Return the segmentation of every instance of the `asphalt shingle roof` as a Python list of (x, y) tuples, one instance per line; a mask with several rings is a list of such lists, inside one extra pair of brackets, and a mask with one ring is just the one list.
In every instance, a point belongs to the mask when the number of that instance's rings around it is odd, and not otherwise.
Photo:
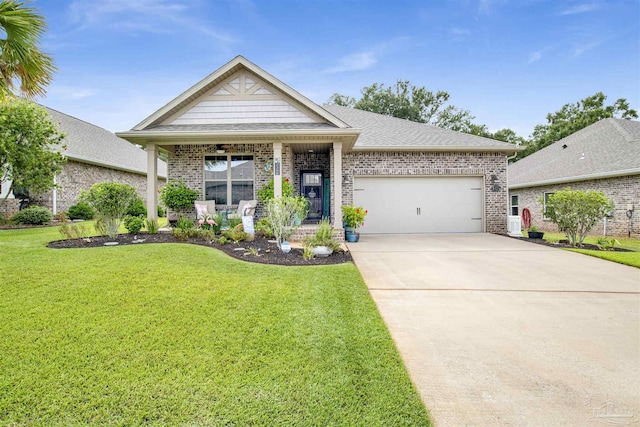
[[(59, 129), (67, 135), (65, 139), (67, 147), (65, 154), (69, 159), (137, 173), (146, 174), (147, 168), (147, 157), (146, 152), (107, 130), (56, 110), (45, 107), (54, 122), (59, 124)], [(167, 167), (165, 161), (158, 161), (158, 176), (167, 177)]]
[(534, 153), (510, 165), (508, 169), (510, 188), (531, 186), (536, 184), (541, 185), (548, 182), (568, 182), (585, 179), (594, 176), (619, 173), (624, 174), (640, 173), (640, 122), (621, 119), (608, 118), (601, 120)]
[(513, 144), (450, 130), (366, 111), (334, 105), (327, 105), (325, 109), (353, 127), (361, 129), (361, 133), (353, 149), (373, 149), (398, 150), (403, 149), (418, 150), (422, 149), (426, 150), (445, 147), (453, 149), (464, 148), (484, 150), (496, 149), (501, 150), (516, 148)]

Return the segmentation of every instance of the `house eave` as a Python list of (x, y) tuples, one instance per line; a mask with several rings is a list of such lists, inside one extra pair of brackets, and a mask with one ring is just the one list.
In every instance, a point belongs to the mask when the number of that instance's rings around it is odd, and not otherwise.
[[(146, 170), (138, 169), (115, 164), (108, 162), (101, 162), (97, 161), (81, 156), (71, 154), (67, 154), (65, 157), (69, 160), (92, 165), (121, 171), (146, 176), (147, 174)], [(159, 173), (158, 177), (161, 178), (166, 179), (166, 175), (160, 175)]]
[(578, 182), (588, 180), (621, 177), (640, 174), (640, 168), (634, 168), (625, 170), (596, 173), (570, 177), (557, 178), (546, 180), (510, 185), (509, 184), (509, 189), (519, 189), (533, 187)]
[(207, 132), (199, 131), (169, 131), (165, 132), (151, 131), (129, 131), (116, 133), (116, 135), (130, 142), (144, 146), (149, 143), (154, 143), (161, 147), (189, 144), (239, 143), (261, 143), (278, 141), (292, 143), (319, 142), (328, 142), (341, 141), (345, 144), (342, 150), (350, 151), (360, 133), (360, 129), (348, 128), (338, 128), (334, 129), (318, 129), (302, 130), (296, 129), (272, 131), (274, 130), (224, 131)]
[(517, 147), (494, 147), (460, 146), (387, 146), (361, 147), (355, 146), (352, 151), (360, 151), (364, 152), (369, 151), (391, 151), (436, 152), (497, 152), (507, 154), (512, 154), (522, 150)]

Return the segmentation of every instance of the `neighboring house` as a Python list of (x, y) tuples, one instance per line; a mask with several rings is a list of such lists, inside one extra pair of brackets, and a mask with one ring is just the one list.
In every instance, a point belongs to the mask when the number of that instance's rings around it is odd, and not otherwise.
[[(606, 219), (606, 234), (618, 236), (640, 236), (640, 121), (609, 118), (601, 120), (509, 166), (509, 189), (512, 214), (520, 214), (525, 207), (530, 210), (533, 224), (543, 231), (557, 231), (556, 225), (544, 218), (545, 200), (556, 191), (569, 187), (575, 190), (592, 190), (601, 191), (614, 201), (615, 206), (611, 216)], [(605, 222), (600, 221), (593, 230), (593, 234), (604, 234)]]
[[(280, 195), (282, 178), (290, 178), (296, 192), (310, 199), (310, 219), (329, 217), (336, 228), (342, 229), (342, 205), (353, 203), (364, 206), (369, 212), (362, 233), (476, 232), (505, 232), (507, 215), (507, 155), (519, 150), (511, 144), (372, 113), (335, 106), (319, 106), (246, 59), (238, 56), (190, 88), (129, 131), (117, 133), (120, 137), (147, 147), (147, 152), (152, 160), (159, 149), (169, 152), (168, 177), (183, 180), (206, 199), (216, 200), (216, 206), (232, 209), (242, 199), (255, 199), (258, 190), (275, 177), (274, 194)], [(156, 194), (149, 185), (149, 201)]]
[[(45, 107), (53, 122), (59, 124), (59, 130), (66, 134), (65, 140), (67, 148), (63, 153), (68, 160), (61, 173), (56, 176), (56, 189), (39, 196), (30, 196), (31, 205), (46, 206), (55, 213), (65, 211), (72, 205), (76, 204), (81, 191), (89, 189), (95, 183), (109, 181), (131, 184), (145, 200), (146, 198), (147, 176), (147, 156), (143, 149), (135, 146), (104, 129), (58, 111)], [(18, 201), (10, 194), (6, 202), (0, 203), (0, 209), (9, 214), (15, 213), (18, 209)], [(161, 185), (166, 179), (166, 162), (158, 160), (156, 177)], [(7, 191), (11, 183), (4, 183), (1, 191)]]

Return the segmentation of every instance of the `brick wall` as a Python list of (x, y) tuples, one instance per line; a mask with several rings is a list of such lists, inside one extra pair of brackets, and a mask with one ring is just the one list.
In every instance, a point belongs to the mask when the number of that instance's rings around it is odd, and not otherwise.
[[(549, 220), (543, 219), (543, 205), (538, 201), (546, 192), (554, 192), (569, 187), (574, 190), (590, 190), (601, 191), (614, 201), (615, 207), (613, 216), (607, 219), (607, 235), (614, 236), (627, 236), (631, 226), (631, 236), (640, 237), (640, 175), (592, 180), (569, 183), (510, 190), (509, 195), (518, 195), (519, 213), (525, 208), (530, 209), (533, 224), (537, 226), (541, 231), (552, 232), (558, 232), (557, 226)], [(604, 231), (604, 221), (599, 221), (592, 230), (591, 234), (602, 235)], [(633, 204), (635, 209), (631, 222), (626, 215), (626, 204)]]
[[(140, 196), (146, 201), (146, 189), (147, 179), (145, 175), (122, 171), (75, 161), (68, 161), (65, 165), (62, 172), (57, 176), (57, 212), (67, 211), (69, 207), (76, 204), (82, 190), (88, 190), (93, 184), (101, 182), (115, 182), (128, 184), (134, 187)], [(53, 192), (48, 192), (40, 196), (31, 197), (31, 205), (39, 205), (52, 209), (53, 205)], [(159, 187), (164, 184), (164, 179), (159, 179), (158, 182)]]
[(343, 155), (343, 204), (350, 204), (353, 200), (353, 176), (364, 176), (387, 175), (392, 176), (467, 175), (484, 176), (485, 198), (485, 232), (506, 232), (507, 203), (507, 163), (506, 156), (501, 153), (462, 153), (440, 152), (351, 152)]

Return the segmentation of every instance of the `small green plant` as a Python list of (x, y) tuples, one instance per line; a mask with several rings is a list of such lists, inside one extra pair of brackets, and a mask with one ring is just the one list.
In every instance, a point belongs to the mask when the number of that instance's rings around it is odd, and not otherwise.
[(612, 250), (614, 249), (616, 245), (620, 245), (620, 242), (614, 238), (610, 238), (602, 237), (597, 239), (597, 245), (603, 250)]
[(165, 216), (165, 212), (162, 206), (158, 205), (157, 208), (157, 215), (160, 219), (161, 218)]
[(229, 226), (231, 229), (234, 228), (239, 225), (242, 224), (242, 219), (240, 218), (229, 218), (228, 221)]
[(259, 249), (258, 249), (254, 247), (251, 247), (247, 249), (249, 255), (258, 256), (259, 256)]
[(152, 220), (146, 219), (145, 222), (146, 228), (149, 234), (157, 234), (159, 230), (159, 225), (158, 221), (154, 219)]
[(342, 211), (343, 215), (343, 221), (346, 227), (350, 227), (355, 229), (364, 225), (365, 218), (369, 211), (360, 206), (357, 207), (352, 204), (348, 205), (341, 206)]
[(195, 190), (189, 189), (183, 181), (171, 180), (161, 189), (160, 197), (164, 205), (168, 208), (177, 211), (184, 209), (192, 208), (195, 201), (199, 196), (199, 192)]
[(229, 239), (225, 236), (223, 235), (218, 239), (218, 243), (221, 245), (225, 245), (225, 244), (229, 243)]
[(255, 226), (256, 231), (258, 231), (262, 233), (266, 238), (272, 238), (275, 236), (274, 235), (270, 219), (267, 217), (265, 217), (258, 220)]
[(548, 243), (555, 244), (559, 242), (559, 239), (557, 238), (550, 237), (546, 239), (545, 239)]
[(180, 217), (177, 221), (175, 229), (176, 228), (183, 230), (187, 230), (195, 227), (195, 225), (194, 221), (185, 217)]
[(311, 236), (307, 236), (304, 241), (304, 247), (309, 247), (309, 248), (321, 246), (325, 246), (331, 248), (334, 252), (340, 248), (340, 243), (335, 240), (336, 232), (332, 227), (328, 220), (324, 220), (319, 223), (318, 229), (315, 234)]
[[(265, 203), (274, 198), (274, 179), (272, 178), (267, 184), (260, 189), (257, 193), (259, 200)], [(289, 178), (282, 177), (282, 197), (292, 197), (294, 193), (294, 189), (292, 184), (290, 182)]]
[(87, 202), (80, 202), (76, 204), (69, 207), (68, 212), (68, 218), (72, 220), (89, 220), (94, 218), (95, 212)]
[(247, 233), (244, 232), (242, 224), (238, 224), (232, 229), (223, 231), (223, 236), (231, 240), (235, 243), (238, 243), (247, 239)]
[(67, 222), (63, 222), (58, 228), (59, 232), (69, 240), (74, 239), (84, 238), (89, 236), (89, 227), (84, 224), (75, 224)]
[(136, 196), (131, 202), (129, 206), (127, 211), (127, 215), (134, 216), (143, 216), (143, 217), (147, 215), (147, 210), (145, 205), (141, 197), (136, 194)]
[(531, 225), (528, 230), (528, 231), (533, 232), (538, 232), (538, 227), (534, 225)]
[(138, 233), (144, 227), (145, 221), (143, 216), (132, 216), (128, 215), (124, 217), (124, 224), (129, 233)]
[(178, 228), (173, 228), (171, 231), (172, 235), (178, 240), (183, 241), (187, 241), (188, 239), (188, 234), (186, 230)]
[(53, 218), (51, 211), (45, 207), (39, 206), (31, 206), (17, 213), (11, 217), (11, 221), (16, 224), (42, 225), (47, 224), (51, 222)]
[(303, 249), (303, 257), (305, 260), (309, 260), (315, 257), (315, 254), (311, 246), (304, 246)]
[(200, 231), (199, 229), (199, 234), (203, 241), (207, 243), (209, 243), (213, 241), (215, 237), (215, 233), (210, 229), (201, 229)]

